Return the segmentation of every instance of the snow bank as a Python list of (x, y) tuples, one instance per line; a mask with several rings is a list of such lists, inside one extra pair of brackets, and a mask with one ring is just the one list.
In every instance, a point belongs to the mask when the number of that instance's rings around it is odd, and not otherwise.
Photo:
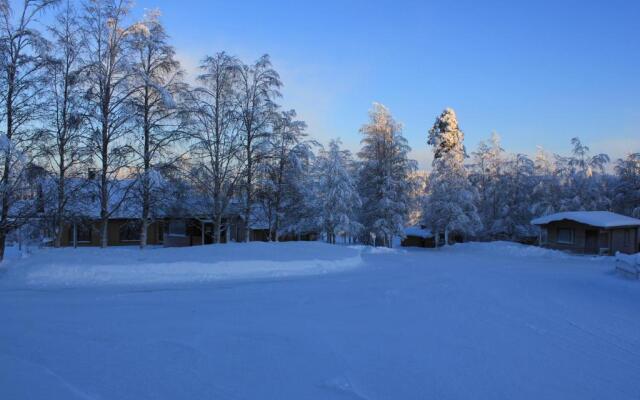
[(640, 253), (629, 255), (618, 252), (616, 255), (616, 270), (628, 276), (634, 277), (640, 280)]
[(9, 266), (7, 276), (9, 283), (22, 283), (28, 286), (47, 287), (75, 287), (117, 285), (150, 285), (166, 283), (199, 283), (222, 280), (254, 279), (322, 274), (340, 271), (356, 267), (362, 262), (360, 251), (346, 247), (317, 243), (290, 242), (286, 243), (260, 243), (216, 245), (182, 248), (154, 248), (142, 250), (135, 248), (118, 248), (44, 249), (25, 259), (12, 261)]
[(531, 245), (527, 245), (518, 243), (502, 241), (496, 241), (492, 242), (477, 242), (459, 243), (448, 247), (457, 252), (471, 253), (500, 256), (521, 257), (527, 258), (534, 257), (539, 257), (559, 259), (566, 259), (574, 256), (558, 250), (554, 250)]

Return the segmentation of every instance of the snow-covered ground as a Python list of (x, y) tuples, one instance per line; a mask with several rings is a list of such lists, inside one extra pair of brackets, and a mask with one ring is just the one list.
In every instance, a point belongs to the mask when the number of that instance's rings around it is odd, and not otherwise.
[(18, 256), (11, 257), (6, 267), (10, 284), (19, 284), (30, 287), (96, 287), (109, 285), (132, 286), (165, 284), (169, 285), (199, 283), (223, 280), (253, 279), (320, 274), (356, 267), (362, 263), (360, 251), (345, 247), (333, 247), (317, 242), (292, 242), (280, 244), (256, 242), (249, 245), (237, 244), (166, 249), (160, 248), (141, 250), (135, 247), (110, 248), (106, 251), (96, 248), (42, 249), (23, 259), (16, 266)]
[(0, 273), (0, 399), (529, 399), (640, 399), (640, 283), (615, 276), (613, 259), (584, 257), (507, 243), (455, 245), (445, 249), (386, 250), (307, 243), (259, 244), (177, 249), (46, 250), (21, 259), (13, 252)]

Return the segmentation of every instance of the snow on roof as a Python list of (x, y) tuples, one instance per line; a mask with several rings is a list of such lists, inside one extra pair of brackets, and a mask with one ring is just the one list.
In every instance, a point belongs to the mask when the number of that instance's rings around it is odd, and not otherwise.
[(422, 226), (415, 225), (417, 226), (413, 226), (405, 228), (404, 232), (406, 236), (410, 236), (419, 237), (424, 239), (428, 238), (432, 238), (434, 236), (431, 231), (431, 230), (420, 227)]
[(640, 226), (640, 219), (633, 218), (607, 211), (576, 211), (574, 212), (561, 212), (537, 218), (532, 220), (531, 223), (535, 225), (544, 225), (553, 222), (568, 220), (596, 227), (605, 228), (609, 228), (635, 226)]

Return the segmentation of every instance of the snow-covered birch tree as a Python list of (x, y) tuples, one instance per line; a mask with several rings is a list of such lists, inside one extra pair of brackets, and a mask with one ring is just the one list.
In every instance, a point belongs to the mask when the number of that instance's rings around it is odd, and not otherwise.
[(242, 152), (239, 158), (243, 164), (243, 178), (245, 233), (245, 241), (250, 241), (250, 231), (252, 214), (255, 198), (255, 178), (256, 166), (260, 162), (261, 152), (264, 148), (265, 141), (269, 134), (271, 118), (276, 107), (274, 101), (280, 94), (279, 90), (282, 85), (279, 75), (273, 68), (268, 55), (264, 55), (251, 65), (241, 65), (238, 76), (239, 80), (237, 98), (237, 104), (239, 115)]
[(55, 203), (55, 210), (53, 214), (54, 236), (54, 246), (60, 247), (64, 225), (72, 216), (68, 206), (80, 193), (83, 185), (71, 184), (70, 180), (79, 176), (81, 167), (86, 159), (86, 152), (82, 145), (82, 131), (84, 118), (82, 114), (83, 81), (82, 76), (83, 61), (81, 55), (83, 45), (77, 13), (71, 1), (67, 0), (49, 30), (53, 42), (46, 74), (46, 100), (43, 130), (45, 134), (42, 146), (55, 186), (46, 188), (56, 193), (49, 193), (49, 199)]
[(608, 195), (607, 182), (605, 168), (609, 161), (608, 155), (602, 153), (591, 156), (589, 147), (585, 145), (576, 137), (571, 140), (572, 153), (569, 157), (556, 156), (556, 171), (563, 187), (563, 192), (559, 208), (563, 210), (602, 210), (611, 208), (611, 200)]
[(137, 159), (136, 174), (137, 180), (135, 194), (141, 206), (140, 247), (146, 247), (148, 228), (155, 218), (153, 210), (160, 209), (165, 199), (160, 170), (156, 167), (175, 157), (174, 144), (184, 136), (180, 124), (178, 99), (186, 91), (179, 63), (175, 57), (175, 50), (168, 43), (168, 37), (159, 19), (159, 11), (153, 10), (147, 13), (142, 20), (131, 27), (132, 64), (131, 68), (134, 91), (130, 99), (134, 114), (135, 132), (133, 143), (133, 150)]
[(0, 138), (0, 262), (3, 258), (7, 233), (16, 228), (34, 211), (28, 207), (18, 207), (17, 203), (25, 177), (24, 169), (30, 164), (34, 149), (40, 138), (36, 135), (42, 131), (36, 128), (41, 114), (44, 85), (43, 81), (45, 68), (48, 61), (46, 54), (48, 44), (36, 27), (36, 17), (45, 9), (56, 3), (56, 0), (25, 0), (18, 5), (2, 0), (0, 6), (0, 118), (4, 124)]
[(618, 179), (615, 189), (614, 205), (617, 211), (640, 219), (640, 153), (632, 153), (623, 158), (618, 160), (616, 164), (615, 169)]
[[(89, 125), (86, 137), (88, 146), (98, 167), (98, 177), (94, 182), (100, 204), (100, 247), (106, 247), (108, 243), (108, 220), (120, 206), (127, 195), (119, 195), (116, 202), (111, 201), (114, 190), (123, 190), (122, 185), (115, 184), (115, 180), (123, 178), (130, 161), (131, 147), (127, 142), (129, 136), (132, 131), (133, 110), (129, 101), (135, 90), (132, 79), (132, 51), (130, 38), (133, 31), (127, 20), (131, 5), (129, 1), (121, 0), (88, 0), (85, 6), (82, 29), (86, 44), (84, 54), (87, 65), (85, 69), (87, 88), (84, 99), (85, 111)], [(124, 190), (129, 191), (133, 184)]]
[(200, 66), (201, 74), (198, 78), (199, 86), (192, 91), (188, 103), (190, 124), (189, 135), (191, 155), (195, 165), (191, 177), (199, 191), (205, 194), (210, 201), (213, 223), (214, 244), (221, 241), (222, 218), (237, 191), (242, 171), (239, 159), (241, 148), (239, 109), (236, 100), (240, 62), (235, 58), (223, 52), (205, 58)]
[(370, 120), (368, 124), (363, 125), (360, 131), (364, 137), (361, 141), (362, 147), (358, 155), (360, 162), (358, 182), (358, 190), (363, 205), (361, 211), (359, 220), (364, 226), (362, 236), (365, 242), (374, 243), (379, 241), (385, 246), (391, 247), (393, 236), (404, 236), (404, 229), (409, 215), (413, 180), (409, 178), (417, 168), (417, 163), (407, 157), (411, 149), (402, 133), (402, 125), (395, 120), (387, 108), (381, 104), (375, 103), (369, 114)]

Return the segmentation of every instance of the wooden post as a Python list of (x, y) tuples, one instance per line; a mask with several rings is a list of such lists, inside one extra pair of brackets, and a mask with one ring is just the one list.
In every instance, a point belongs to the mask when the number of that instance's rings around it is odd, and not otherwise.
[(73, 244), (74, 248), (77, 248), (77, 224), (75, 221), (73, 224)]
[(205, 222), (203, 221), (201, 221), (201, 244), (204, 245), (205, 243)]

